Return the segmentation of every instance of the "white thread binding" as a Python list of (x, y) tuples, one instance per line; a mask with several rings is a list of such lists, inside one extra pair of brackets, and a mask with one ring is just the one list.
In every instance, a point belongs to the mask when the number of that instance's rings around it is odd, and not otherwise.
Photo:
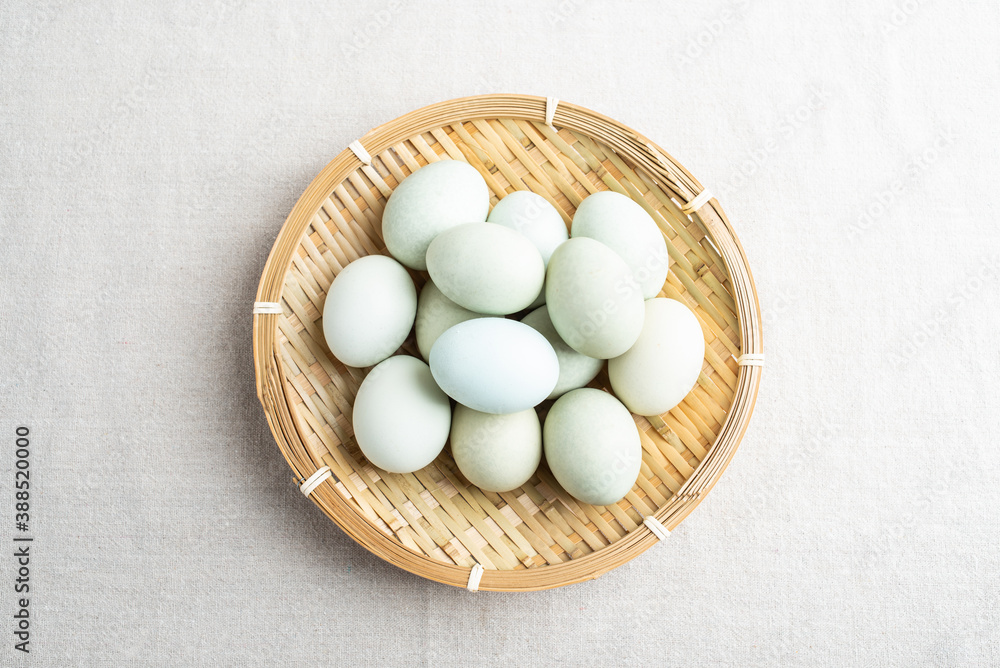
[(644, 518), (643, 523), (660, 541), (665, 540), (670, 535), (670, 531), (658, 520), (653, 516), (648, 516)]
[(254, 302), (253, 309), (253, 314), (281, 314), (283, 311), (280, 303), (272, 302)]
[(332, 476), (332, 472), (329, 466), (323, 466), (316, 471), (303, 482), (300, 486), (300, 491), (307, 497), (324, 481)]
[(547, 97), (546, 100), (545, 123), (554, 129), (553, 124), (554, 115), (560, 99), (553, 97)]
[(478, 591), (479, 585), (484, 572), (484, 567), (477, 563), (473, 567), (470, 573), (467, 588), (470, 591)]
[(681, 207), (682, 212), (689, 215), (695, 212), (707, 203), (713, 196), (710, 190), (706, 188), (689, 203)]
[(742, 354), (737, 360), (739, 366), (755, 366), (764, 367), (764, 353), (759, 353), (757, 354)]
[(371, 165), (372, 159), (370, 155), (362, 145), (359, 140), (357, 140), (349, 144), (349, 149), (366, 165)]

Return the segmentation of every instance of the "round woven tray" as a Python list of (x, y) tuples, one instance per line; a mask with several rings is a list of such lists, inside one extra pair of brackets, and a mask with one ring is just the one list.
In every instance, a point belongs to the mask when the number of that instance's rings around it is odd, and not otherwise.
[[(760, 308), (745, 254), (720, 206), (682, 166), (643, 136), (613, 120), (578, 106), (536, 96), (486, 95), (443, 102), (410, 113), (369, 132), (327, 165), (306, 189), (281, 229), (262, 274), (253, 317), (253, 350), (258, 394), (273, 434), (299, 485), (336, 524), (372, 553), (412, 573), (450, 585), (483, 589), (505, 591), (545, 589), (591, 579), (641, 554), (659, 540), (652, 517), (670, 530), (681, 522), (710, 490), (730, 461), (749, 423), (761, 375), (762, 348)], [(410, 475), (391, 474), (371, 466), (352, 437), (352, 401), (368, 369), (347, 368), (333, 357), (324, 342), (321, 318), (326, 292), (337, 273), (360, 256), (387, 252), (381, 236), (381, 214), (392, 189), (410, 172), (439, 159), (466, 160), (480, 172), (491, 189), (491, 205), (511, 191), (529, 189), (547, 198), (569, 221), (584, 196), (608, 188), (639, 201), (663, 231), (672, 261), (661, 295), (683, 301), (697, 314), (707, 343), (703, 371), (693, 391), (678, 407), (660, 416), (635, 416), (643, 448), (643, 462), (637, 483), (620, 503), (604, 507), (581, 504), (563, 491), (544, 464), (523, 488), (502, 494), (486, 492), (468, 483), (457, 469), (447, 447), (431, 465)], [(606, 368), (590, 386), (609, 389)], [(412, 335), (401, 350), (419, 358)], [(427, 274), (412, 272), (419, 291)]]

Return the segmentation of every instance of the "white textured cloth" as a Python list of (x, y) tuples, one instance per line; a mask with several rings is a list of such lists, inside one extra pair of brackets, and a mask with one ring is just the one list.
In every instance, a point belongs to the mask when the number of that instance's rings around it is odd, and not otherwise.
[[(14, 559), (0, 556), (0, 665), (577, 666), (841, 666), (996, 665), (1000, 660), (1000, 460), (998, 418), (1000, 252), (997, 129), (1000, 8), (995, 2), (710, 0), (704, 3), (558, 1), (458, 4), (441, 2), (43, 2), (3, 0), (0, 16), (0, 539), (11, 554), (15, 426), (32, 429), (31, 655), (13, 651)], [(250, 311), (266, 256), (292, 204), (324, 164), (367, 130), (425, 104), (488, 91), (555, 96), (621, 120), (658, 142), (718, 195), (747, 250), (764, 308), (766, 363), (756, 415), (731, 466), (701, 506), (662, 545), (595, 581), (531, 595), (472, 593), (412, 577), (360, 549), (300, 493), (267, 428), (254, 388)]]

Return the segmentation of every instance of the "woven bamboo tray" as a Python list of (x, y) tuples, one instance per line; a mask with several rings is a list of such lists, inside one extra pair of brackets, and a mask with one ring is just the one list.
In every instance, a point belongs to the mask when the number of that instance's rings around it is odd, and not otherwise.
[[(417, 110), (370, 131), (329, 163), (306, 189), (282, 227), (262, 274), (253, 316), (253, 346), (258, 394), (275, 439), (302, 490), (342, 529), (371, 552), (406, 571), (450, 585), (497, 591), (540, 590), (593, 579), (657, 544), (660, 525), (671, 531), (698, 505), (728, 465), (746, 429), (755, 402), (763, 358), (759, 304), (745, 254), (718, 202), (678, 163), (639, 133), (595, 112), (550, 98), (518, 95), (486, 95), (448, 101)], [(643, 462), (637, 483), (621, 503), (605, 507), (582, 505), (562, 490), (544, 464), (523, 488), (503, 494), (482, 491), (461, 477), (447, 448), (430, 466), (409, 475), (390, 474), (370, 465), (352, 437), (352, 401), (368, 369), (346, 368), (331, 355), (323, 339), (321, 317), (325, 295), (334, 277), (350, 262), (367, 254), (387, 254), (381, 235), (381, 212), (390, 193), (407, 174), (437, 159), (465, 160), (480, 172), (492, 190), (491, 205), (513, 190), (529, 189), (549, 199), (569, 223), (577, 205), (588, 194), (609, 188), (635, 199), (652, 215), (665, 236), (672, 263), (661, 295), (686, 302), (698, 316), (707, 343), (703, 371), (693, 392), (677, 408), (658, 416), (635, 416), (643, 448)], [(610, 389), (606, 368), (590, 386)], [(402, 352), (419, 357), (412, 334)], [(419, 291), (427, 274), (412, 272)]]

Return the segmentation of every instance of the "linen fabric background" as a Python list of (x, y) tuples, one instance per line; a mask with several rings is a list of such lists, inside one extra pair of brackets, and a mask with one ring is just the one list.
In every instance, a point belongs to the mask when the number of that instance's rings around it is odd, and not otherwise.
[[(31, 429), (31, 655), (13, 651), (14, 560), (0, 556), (0, 664), (16, 666), (237, 665), (285, 666), (996, 665), (1000, 662), (1000, 501), (997, 402), (1000, 254), (997, 123), (1000, 8), (995, 2), (709, 0), (705, 2), (344, 2), (0, 2), (0, 539), (12, 555), (15, 427)], [(468, 593), (403, 573), (358, 547), (298, 491), (266, 425), (255, 391), (251, 347), (251, 307), (265, 259), (284, 219), (315, 173), (368, 129), (428, 103), (491, 91), (556, 96), (618, 119), (658, 142), (716, 193), (746, 248), (764, 309), (766, 366), (752, 424), (732, 464), (709, 496), (666, 542), (595, 581), (534, 594)]]

